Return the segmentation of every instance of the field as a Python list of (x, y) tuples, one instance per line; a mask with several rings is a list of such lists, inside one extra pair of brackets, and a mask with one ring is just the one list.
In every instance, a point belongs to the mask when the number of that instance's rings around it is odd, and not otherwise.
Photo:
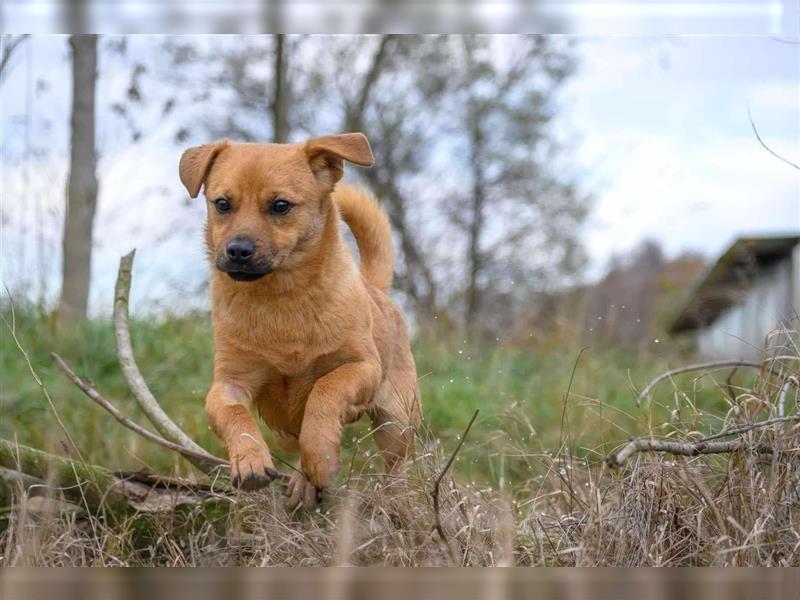
[[(793, 415), (791, 376), (798, 373), (797, 348), (789, 341), (765, 369), (695, 371), (664, 381), (640, 407), (635, 401), (640, 390), (659, 373), (693, 360), (661, 342), (640, 353), (599, 346), (583, 348), (549, 339), (523, 349), (502, 343), (473, 347), (461, 340), (433, 341), (419, 337), (414, 344), (426, 420), (418, 442), (418, 456), (401, 491), (392, 494), (375, 484), (380, 467), (366, 421), (346, 429), (339, 484), (318, 514), (285, 513), (279, 483), (266, 492), (236, 498), (223, 534), (206, 528), (181, 536), (165, 521), (159, 535), (143, 544), (130, 529), (73, 511), (47, 511), (28, 499), (5, 513), (2, 564), (358, 564), (573, 565), (800, 564), (800, 506), (797, 426), (791, 420), (745, 433), (742, 439), (749, 451), (693, 458), (641, 454), (612, 471), (603, 459), (633, 437), (694, 440), (739, 424), (777, 416), (779, 395)], [(63, 456), (69, 449), (62, 424), (87, 461), (118, 471), (145, 471), (195, 479), (199, 473), (184, 460), (121, 427), (76, 389), (53, 364), (49, 353), (54, 350), (126, 414), (146, 424), (120, 373), (110, 321), (97, 319), (74, 331), (57, 333), (49, 316), (18, 307), (14, 315), (7, 309), (2, 334), (2, 438)], [(130, 325), (139, 366), (161, 405), (191, 437), (214, 454), (224, 454), (209, 428), (201, 405), (209, 384), (212, 350), (207, 316), (137, 320)], [(439, 533), (430, 493), (476, 408), (480, 414), (442, 483)], [(757, 447), (766, 443), (780, 449), (768, 461)]]

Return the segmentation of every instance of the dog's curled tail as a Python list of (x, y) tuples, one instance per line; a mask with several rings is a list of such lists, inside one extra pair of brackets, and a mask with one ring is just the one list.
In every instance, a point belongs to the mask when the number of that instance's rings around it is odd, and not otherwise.
[(351, 230), (357, 243), (360, 256), (360, 270), (367, 282), (385, 292), (389, 291), (393, 279), (394, 257), (390, 225), (387, 216), (371, 193), (364, 189), (340, 184), (336, 186), (332, 196), (340, 214)]

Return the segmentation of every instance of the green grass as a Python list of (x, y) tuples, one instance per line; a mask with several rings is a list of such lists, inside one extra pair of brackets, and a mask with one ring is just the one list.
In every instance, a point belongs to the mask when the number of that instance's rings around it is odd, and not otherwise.
[[(526, 456), (556, 450), (566, 443), (573, 454), (597, 461), (607, 449), (631, 436), (647, 434), (653, 423), (667, 423), (652, 432), (663, 435), (673, 426), (706, 428), (709, 411), (721, 415), (726, 408), (711, 378), (696, 380), (690, 375), (677, 380), (677, 388), (665, 382), (652, 401), (640, 410), (635, 405), (636, 391), (664, 369), (687, 362), (663, 344), (649, 354), (594, 346), (584, 350), (555, 342), (524, 349), (501, 346), (474, 348), (462, 343), (424, 342), (420, 339), (413, 345), (420, 378), (426, 435), (449, 453), (475, 409), (482, 411), (455, 466), (460, 476), (494, 484), (504, 480), (528, 479), (531, 475)], [(57, 414), (87, 460), (118, 469), (146, 468), (167, 473), (188, 474), (192, 469), (182, 459), (135, 436), (80, 393), (53, 365), (49, 352), (58, 351), (80, 376), (90, 379), (99, 391), (128, 415), (147, 425), (129, 392), (118, 367), (111, 324), (107, 319), (90, 322), (68, 333), (57, 333), (50, 318), (31, 309), (16, 309), (15, 334), (52, 400)], [(213, 353), (209, 320), (205, 314), (190, 317), (134, 321), (131, 326), (134, 351), (145, 378), (166, 411), (200, 444), (219, 455), (224, 452), (208, 427), (202, 404), (211, 379)], [(2, 312), (8, 323), (0, 333), (0, 405), (2, 409), (0, 436), (58, 453), (66, 452), (65, 435), (10, 332), (11, 311)], [(369, 432), (366, 420), (347, 429), (342, 463), (364, 463), (375, 450), (372, 442), (353, 442)], [(565, 412), (563, 402), (570, 390)]]

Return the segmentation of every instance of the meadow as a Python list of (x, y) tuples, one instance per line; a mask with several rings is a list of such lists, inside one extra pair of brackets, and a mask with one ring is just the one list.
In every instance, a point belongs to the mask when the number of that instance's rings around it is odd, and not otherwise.
[[(800, 471), (796, 417), (798, 357), (796, 342), (790, 339), (764, 369), (697, 370), (665, 380), (638, 407), (637, 396), (650, 380), (669, 368), (689, 363), (694, 357), (663, 340), (644, 352), (546, 339), (524, 346), (503, 343), (474, 345), (449, 336), (423, 336), (413, 342), (423, 400), (424, 424), (418, 436), (417, 457), (399, 494), (392, 495), (375, 482), (381, 466), (366, 420), (345, 429), (340, 480), (317, 514), (286, 513), (280, 482), (261, 493), (221, 497), (232, 507), (223, 527), (192, 529), (187, 538), (170, 514), (144, 543), (130, 527), (72, 510), (44, 510), (22, 496), (3, 509), (2, 564), (87, 565), (323, 565), (327, 564), (398, 565), (800, 565)], [(58, 331), (49, 315), (21, 307), (2, 313), (2, 438), (60, 455), (70, 455), (65, 429), (86, 461), (112, 469), (202, 480), (201, 473), (175, 454), (138, 438), (89, 401), (52, 363), (53, 350), (127, 415), (147, 425), (120, 372), (111, 321), (98, 319), (68, 332)], [(214, 454), (225, 455), (206, 422), (202, 401), (210, 382), (212, 347), (208, 315), (131, 321), (132, 342), (141, 371), (165, 410), (192, 438)], [(691, 441), (744, 424), (785, 414), (793, 418), (743, 434), (743, 451), (691, 457), (639, 453), (619, 469), (610, 469), (605, 458), (632, 437)], [(431, 501), (434, 487), (451, 455), (456, 458), (442, 483), (438, 509)], [(480, 414), (459, 450), (465, 427), (477, 408)], [(765, 443), (774, 452), (772, 460), (762, 457)]]
[[(412, 348), (417, 362), (423, 406), (425, 434), (446, 445), (453, 445), (476, 409), (481, 411), (456, 469), (466, 476), (496, 486), (501, 478), (526, 477), (512, 456), (519, 451), (533, 453), (554, 451), (567, 442), (575, 455), (596, 461), (621, 442), (633, 436), (653, 433), (652, 425), (676, 408), (673, 389), (663, 388), (643, 410), (635, 406), (638, 393), (653, 376), (688, 359), (664, 343), (645, 353), (602, 346), (578, 346), (546, 340), (530, 347), (516, 347), (496, 342), (470, 346), (465, 339), (432, 340), (419, 335)], [(10, 309), (3, 314), (8, 325), (14, 320), (18, 346), (6, 325), (2, 330), (2, 420), (0, 436), (61, 454), (65, 440), (56, 417), (60, 419), (88, 460), (120, 470), (133, 470), (144, 467), (164, 474), (189, 475), (191, 466), (159, 448), (142, 442), (136, 435), (116, 425), (113, 418), (91, 403), (55, 366), (49, 353), (57, 352), (84, 378), (129, 416), (146, 423), (123, 378), (117, 359), (111, 320), (90, 321), (71, 331), (58, 331), (50, 317), (32, 310), (17, 310), (13, 318)], [(132, 341), (140, 368), (153, 392), (169, 415), (202, 446), (221, 456), (224, 452), (208, 426), (203, 409), (204, 396), (210, 385), (213, 350), (208, 315), (202, 314), (179, 318), (142, 319), (131, 322)], [(690, 376), (678, 381), (687, 385), (691, 403), (720, 410), (713, 380)], [(344, 443), (345, 456), (356, 451), (355, 442), (369, 435), (368, 419), (347, 427)], [(682, 420), (673, 425), (703, 429), (700, 411), (689, 411), (690, 423)], [(51, 408), (31, 369), (36, 372), (53, 401)], [(359, 443), (359, 450), (370, 451), (368, 444)]]

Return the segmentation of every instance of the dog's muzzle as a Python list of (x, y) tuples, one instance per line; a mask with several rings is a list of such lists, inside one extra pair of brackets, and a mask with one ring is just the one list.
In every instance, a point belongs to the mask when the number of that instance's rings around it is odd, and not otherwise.
[(273, 268), (271, 262), (257, 258), (255, 252), (256, 248), (254, 242), (247, 238), (240, 237), (230, 240), (225, 247), (224, 257), (218, 254), (216, 267), (236, 281), (254, 281), (272, 272)]

